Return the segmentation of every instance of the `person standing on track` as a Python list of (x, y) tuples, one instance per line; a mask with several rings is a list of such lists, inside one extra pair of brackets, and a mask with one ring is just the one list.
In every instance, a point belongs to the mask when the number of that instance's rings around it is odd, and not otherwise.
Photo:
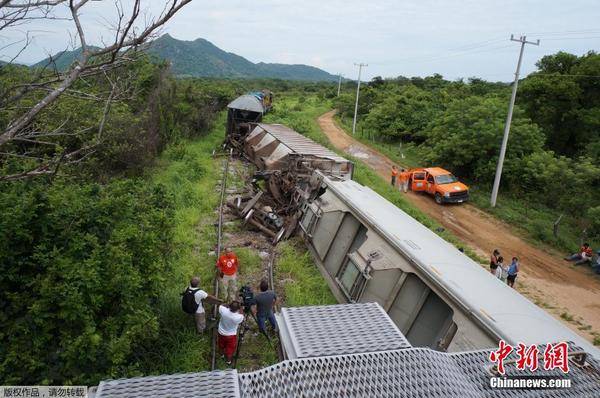
[(206, 318), (205, 311), (203, 307), (203, 300), (207, 299), (214, 304), (220, 304), (223, 302), (215, 297), (207, 293), (199, 287), (200, 281), (199, 277), (195, 276), (190, 280), (190, 285), (182, 294), (182, 309), (186, 312), (194, 315), (197, 333), (202, 334), (206, 328)]
[(221, 282), (222, 290), (227, 300), (233, 300), (236, 298), (237, 288), (237, 274), (239, 267), (239, 262), (237, 257), (229, 247), (225, 249), (225, 253), (218, 258), (217, 265)]
[(408, 193), (408, 188), (410, 176), (410, 174), (407, 170), (403, 169), (401, 169), (400, 176), (400, 188), (404, 193)]
[(278, 328), (274, 313), (278, 309), (276, 308), (277, 298), (275, 292), (271, 290), (268, 290), (268, 283), (265, 279), (260, 282), (260, 293), (255, 296), (256, 308), (253, 310), (256, 316), (259, 329), (261, 333), (266, 334), (266, 321), (268, 320), (275, 334), (278, 333)]
[(244, 318), (243, 312), (238, 301), (232, 301), (229, 306), (224, 305), (220, 305), (218, 309), (220, 315), (220, 319), (218, 327), (218, 338), (217, 340), (219, 351), (224, 355), (227, 365), (231, 365), (237, 346), (237, 336), (238, 326), (243, 322)]
[(395, 187), (396, 185), (396, 181), (398, 174), (398, 170), (396, 165), (392, 165), (391, 174), (391, 185)]

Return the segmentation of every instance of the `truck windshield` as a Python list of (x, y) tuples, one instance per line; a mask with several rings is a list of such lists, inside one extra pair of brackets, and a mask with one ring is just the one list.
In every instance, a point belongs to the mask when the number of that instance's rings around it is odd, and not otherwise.
[(454, 175), (450, 174), (446, 175), (440, 175), (435, 177), (436, 184), (440, 185), (443, 184), (447, 184), (457, 182), (458, 180)]

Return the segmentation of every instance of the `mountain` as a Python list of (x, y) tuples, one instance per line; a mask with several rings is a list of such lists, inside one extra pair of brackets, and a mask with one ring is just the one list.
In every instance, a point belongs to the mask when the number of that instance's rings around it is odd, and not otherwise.
[(290, 80), (321, 81), (337, 81), (337, 77), (321, 69), (306, 65), (295, 65), (263, 63), (254, 63), (236, 54), (224, 51), (205, 39), (200, 38), (193, 41), (178, 40), (165, 33), (148, 47), (148, 52), (160, 59), (169, 61), (176, 75), (183, 76), (224, 78), (274, 78)]
[[(33, 68), (37, 68), (50, 67), (49, 64), (52, 58), (57, 70), (62, 71), (66, 70), (76, 59), (80, 58), (82, 52), (81, 48), (70, 51), (61, 51), (57, 53), (51, 57), (48, 57), (30, 66)], [(91, 49), (96, 49), (98, 47), (90, 46)]]
[[(146, 51), (155, 59), (168, 61), (171, 65), (174, 75), (181, 77), (242, 78), (266, 78), (308, 81), (337, 81), (337, 77), (321, 69), (311, 66), (300, 64), (295, 65), (272, 63), (254, 63), (236, 54), (224, 51), (205, 39), (200, 38), (193, 41), (185, 41), (176, 39), (166, 34), (151, 42)], [(54, 56), (59, 70), (65, 70), (82, 52), (78, 50), (61, 52)], [(32, 67), (40, 67), (48, 64), (49, 58), (37, 63)]]

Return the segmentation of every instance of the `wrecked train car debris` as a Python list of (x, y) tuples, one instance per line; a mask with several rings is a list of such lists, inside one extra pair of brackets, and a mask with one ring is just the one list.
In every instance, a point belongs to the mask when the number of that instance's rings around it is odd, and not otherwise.
[(353, 166), (351, 162), (284, 125), (261, 123), (262, 117), (271, 107), (272, 95), (262, 98), (252, 93), (237, 98), (229, 104), (226, 143), (237, 154), (246, 158), (257, 167), (252, 183), (251, 191), (228, 204), (246, 223), (252, 225), (272, 238), (275, 243), (292, 235), (296, 228), (300, 206), (310, 197), (317, 186), (311, 186), (310, 181), (314, 171), (318, 170), (332, 177), (347, 180), (352, 178)]

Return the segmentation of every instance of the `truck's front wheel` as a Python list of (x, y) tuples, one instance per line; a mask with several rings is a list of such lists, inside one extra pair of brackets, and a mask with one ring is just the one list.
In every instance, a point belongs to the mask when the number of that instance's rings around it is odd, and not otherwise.
[(443, 202), (442, 195), (441, 197), (440, 193), (435, 193), (435, 201), (436, 203), (441, 205)]

